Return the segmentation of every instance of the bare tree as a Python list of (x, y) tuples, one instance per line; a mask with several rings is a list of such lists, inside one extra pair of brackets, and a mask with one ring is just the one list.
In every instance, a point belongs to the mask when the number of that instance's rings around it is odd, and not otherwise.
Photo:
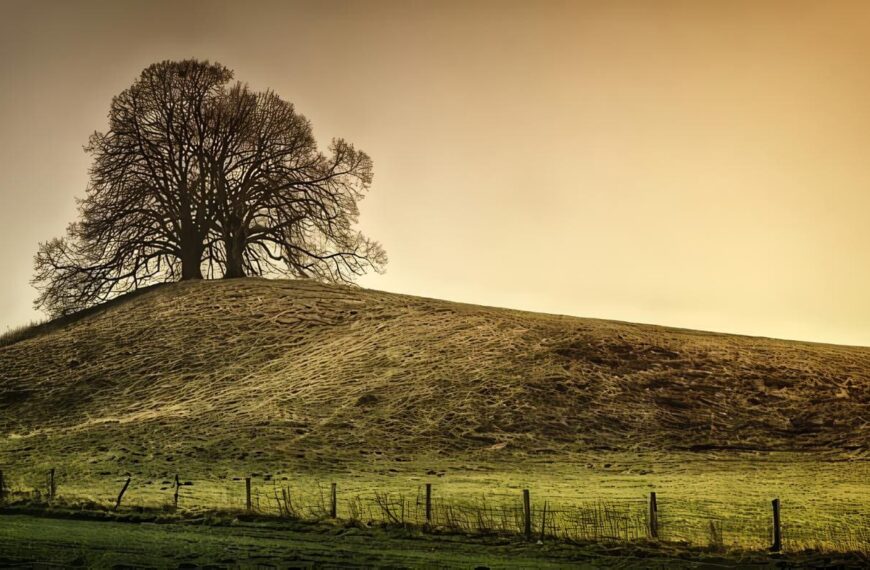
[(210, 170), (217, 199), (216, 231), (223, 246), (224, 277), (273, 273), (314, 277), (325, 280), (349, 282), (370, 268), (380, 272), (387, 260), (381, 246), (353, 229), (359, 214), (357, 203), (368, 189), (372, 179), (372, 163), (369, 157), (341, 139), (333, 140), (327, 156), (319, 151), (309, 122), (273, 92), (253, 94), (245, 86), (237, 85), (216, 105), (213, 131), (226, 134), (217, 138), (219, 146), (207, 155), (213, 162)]
[(170, 271), (180, 264), (180, 279), (201, 279), (205, 240), (211, 226), (213, 198), (202, 169), (203, 151), (208, 135), (206, 120), (209, 107), (232, 76), (232, 72), (218, 64), (188, 60), (180, 62), (165, 62), (147, 67), (134, 85), (114, 98), (109, 116), (110, 124), (107, 134), (94, 134), (87, 149), (94, 157), (90, 188), (81, 208), (82, 219), (81, 238), (89, 242), (103, 244), (109, 257), (126, 258), (132, 255), (144, 255), (143, 265), (159, 258), (167, 261)]
[(86, 197), (79, 202), (80, 220), (69, 226), (66, 237), (40, 244), (33, 283), (41, 291), (35, 305), (55, 314), (77, 310), (154, 282), (182, 279), (209, 277), (279, 274), (349, 282), (369, 269), (381, 271), (387, 261), (383, 248), (354, 229), (359, 213), (357, 204), (370, 186), (373, 166), (367, 155), (340, 139), (332, 142), (327, 155), (319, 152), (309, 122), (273, 92), (255, 93), (240, 83), (228, 86), (233, 73), (219, 64), (190, 60), (149, 65), (131, 87), (112, 99), (107, 132), (93, 134), (86, 149), (94, 158)]

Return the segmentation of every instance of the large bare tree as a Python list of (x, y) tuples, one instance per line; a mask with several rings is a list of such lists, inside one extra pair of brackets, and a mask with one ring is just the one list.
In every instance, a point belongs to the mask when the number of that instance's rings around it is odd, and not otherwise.
[(221, 65), (188, 60), (180, 62), (165, 62), (147, 67), (134, 85), (113, 99), (109, 119), (109, 131), (92, 135), (88, 150), (94, 157), (88, 194), (82, 205), (81, 238), (88, 242), (104, 244), (110, 257), (127, 258), (136, 254), (152, 259), (168, 258), (170, 271), (179, 271), (181, 280), (202, 278), (201, 267), (206, 238), (211, 224), (213, 202), (207, 180), (202, 171), (202, 151), (210, 134), (206, 122), (209, 108), (233, 74)]
[(383, 248), (354, 229), (358, 216), (357, 203), (369, 188), (372, 176), (371, 159), (342, 140), (334, 140), (326, 154), (319, 151), (308, 121), (273, 92), (255, 93), (241, 83), (229, 85), (233, 72), (218, 64), (191, 60), (155, 64), (145, 69), (133, 85), (112, 100), (108, 131), (94, 134), (86, 149), (94, 158), (86, 197), (79, 202), (80, 220), (68, 226), (67, 237), (40, 244), (35, 263), (34, 283), (41, 293), (35, 304), (53, 314), (75, 311), (154, 282), (208, 277), (280, 274), (349, 282), (369, 269), (380, 271), (387, 261)]

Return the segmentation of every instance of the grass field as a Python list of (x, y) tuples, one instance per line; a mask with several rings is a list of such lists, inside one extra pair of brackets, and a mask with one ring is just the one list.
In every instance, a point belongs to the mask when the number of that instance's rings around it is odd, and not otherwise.
[(61, 499), (111, 505), (127, 476), (132, 477), (124, 507), (162, 508), (172, 502), (174, 475), (181, 477), (180, 510), (238, 509), (245, 503), (243, 477), (252, 476), (255, 506), (263, 514), (280, 512), (285, 491), (290, 494), (295, 517), (321, 520), (329, 484), (338, 483), (339, 518), (421, 524), (421, 486), (433, 483), (436, 526), (457, 533), (517, 532), (522, 488), (531, 490), (534, 526), (551, 539), (646, 541), (648, 493), (657, 492), (662, 541), (760, 551), (770, 545), (772, 498), (782, 499), (785, 550), (870, 551), (870, 415), (870, 349), (772, 340), (488, 308), (308, 282), (247, 280), (163, 286), (19, 335), (0, 350), (0, 466), (15, 499), (30, 500), (46, 491), (46, 472), (54, 467)]
[(0, 524), (0, 565), (6, 567), (27, 566), (38, 560), (43, 567), (136, 568), (416, 568), (627, 568), (719, 568), (723, 567), (784, 568), (803, 566), (818, 568), (861, 568), (869, 561), (865, 557), (811, 552), (779, 555), (738, 551), (722, 552), (656, 543), (616, 544), (569, 544), (554, 542), (536, 544), (499, 536), (481, 536), (437, 535), (335, 524), (272, 523), (231, 521), (227, 524), (204, 524), (199, 521), (130, 524), (126, 522), (114, 522), (38, 517), (7, 513)]
[[(573, 461), (498, 464), (435, 462), (360, 463), (326, 472), (280, 470), (272, 472), (253, 472), (252, 501), (256, 512), (317, 520), (328, 517), (331, 483), (336, 482), (339, 519), (414, 525), (424, 524), (424, 483), (433, 485), (433, 523), (439, 528), (461, 533), (522, 532), (522, 488), (531, 490), (535, 537), (544, 529), (547, 537), (577, 540), (640, 540), (648, 538), (647, 498), (650, 491), (657, 492), (661, 539), (695, 545), (762, 550), (771, 545), (771, 498), (782, 499), (784, 549), (792, 552), (809, 549), (870, 552), (870, 508), (867, 483), (870, 478), (869, 463), (832, 461), (803, 454), (759, 454), (730, 452), (723, 454), (675, 454), (647, 455), (611, 453), (578, 457)], [(228, 469), (221, 476), (203, 477), (203, 467), (190, 463), (188, 471), (180, 471), (179, 508), (188, 512), (245, 508), (245, 477), (252, 474)], [(59, 467), (55, 475), (60, 499), (90, 501), (106, 506), (113, 504), (126, 478), (117, 474), (72, 474)], [(124, 499), (124, 507), (162, 508), (173, 504), (174, 473), (166, 471), (132, 479)], [(6, 470), (7, 485), (19, 499), (32, 498), (34, 489), (45, 499), (47, 465), (24, 474)]]

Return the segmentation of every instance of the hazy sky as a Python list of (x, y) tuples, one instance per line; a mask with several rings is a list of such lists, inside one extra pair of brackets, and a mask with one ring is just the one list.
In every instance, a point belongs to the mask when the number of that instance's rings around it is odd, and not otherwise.
[(221, 61), (255, 89), (273, 88), (310, 119), (320, 142), (341, 135), (369, 153), (375, 161), (375, 182), (362, 207), (362, 230), (383, 243), (391, 257), (386, 275), (366, 277), (361, 284), (372, 288), (497, 306), (779, 337), (870, 345), (870, 2), (657, 1), (529, 2), (53, 2), (0, 0), (0, 330), (35, 319), (29, 282), (37, 243), (61, 234), (75, 215), (74, 197), (84, 195), (89, 160), (81, 149), (91, 131), (104, 129), (111, 97), (126, 88), (146, 65), (161, 60), (193, 57)]

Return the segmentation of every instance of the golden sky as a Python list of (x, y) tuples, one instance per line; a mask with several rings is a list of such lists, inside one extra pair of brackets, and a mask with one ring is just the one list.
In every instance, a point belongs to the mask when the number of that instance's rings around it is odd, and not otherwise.
[(362, 229), (385, 244), (391, 259), (386, 276), (367, 276), (361, 284), (372, 288), (496, 306), (805, 340), (870, 345), (870, 2), (659, 1), (541, 2), (53, 2), (0, 0), (0, 330), (39, 317), (32, 309), (31, 264), (38, 242), (60, 234), (75, 215), (74, 197), (84, 195), (89, 161), (81, 149), (91, 131), (104, 129), (111, 97), (126, 88), (146, 65), (159, 60), (193, 57), (220, 61), (257, 89), (271, 87), (309, 117), (321, 142), (341, 135), (369, 153), (375, 161), (375, 183), (362, 208)]

